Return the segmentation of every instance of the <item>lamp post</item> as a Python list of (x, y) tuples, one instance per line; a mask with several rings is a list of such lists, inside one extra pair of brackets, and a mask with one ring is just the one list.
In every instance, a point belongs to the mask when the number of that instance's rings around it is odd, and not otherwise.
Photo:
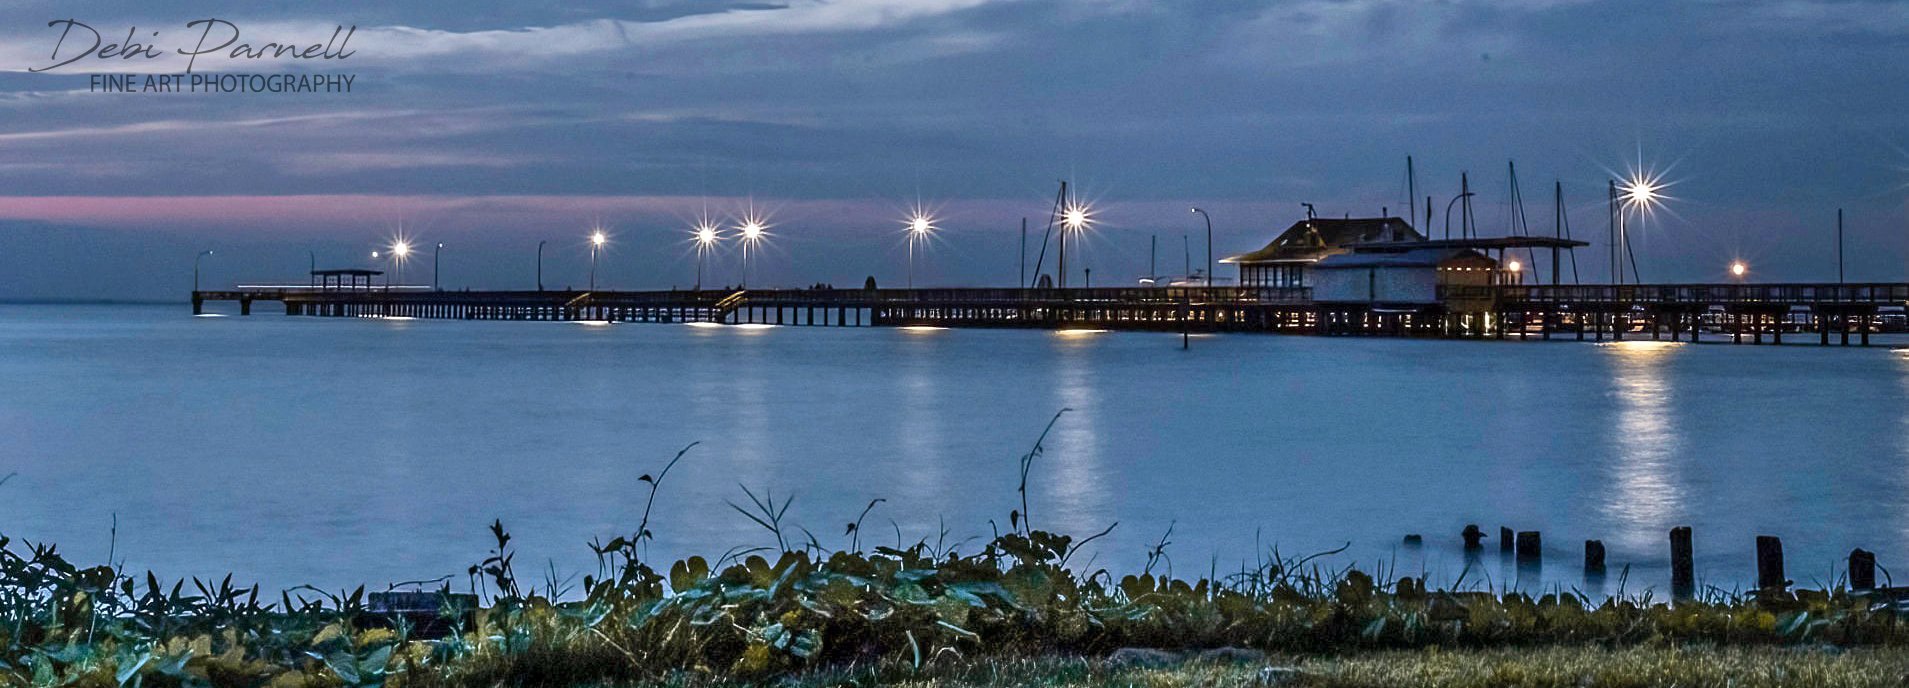
[(1210, 290), (1213, 285), (1213, 258), (1212, 227), (1210, 217), (1203, 209), (1194, 206), (1189, 212), (1200, 214), (1205, 221), (1207, 236), (1207, 265), (1205, 285)]
[(392, 260), (396, 268), (398, 283), (401, 288), (404, 283), (402, 270), (410, 252), (411, 248), (409, 243), (400, 239), (392, 245), (391, 250)]
[(195, 255), (194, 263), (193, 284), (193, 291), (197, 293), (200, 289), (200, 262), (203, 257), (213, 254), (213, 250), (207, 249), (201, 251)]
[(695, 290), (699, 292), (702, 290), (707, 255), (714, 247), (719, 240), (720, 236), (715, 226), (710, 224), (706, 218), (696, 228), (694, 237), (697, 244), (697, 273)]
[(541, 292), (545, 289), (542, 280), (543, 257), (544, 247), (547, 242), (546, 240), (539, 240), (537, 246), (536, 277), (536, 282), (537, 290)]
[(439, 268), (441, 251), (445, 244), (441, 242), (435, 244), (433, 259), (433, 287), (434, 291), (441, 291), (439, 276)]
[(738, 227), (740, 234), (742, 249), (742, 273), (738, 287), (746, 287), (749, 275), (749, 266), (750, 248), (762, 239), (767, 225), (752, 216)]
[(907, 287), (912, 289), (915, 270), (915, 256), (917, 243), (926, 240), (934, 229), (933, 218), (922, 212), (918, 209), (908, 223), (908, 266)]
[(1450, 236), (1449, 225), (1450, 215), (1453, 205), (1459, 201), (1475, 195), (1474, 192), (1465, 191), (1449, 201), (1445, 213), (1445, 232), (1444, 230), (1445, 238), (1449, 240)]
[(1091, 210), (1085, 205), (1070, 201), (1066, 207), (1063, 216), (1063, 231), (1060, 236), (1059, 249), (1059, 270), (1060, 276), (1059, 287), (1066, 287), (1067, 272), (1066, 267), (1066, 252), (1067, 238), (1069, 233), (1079, 234), (1092, 224)]
[(594, 293), (596, 284), (597, 258), (600, 251), (608, 239), (601, 230), (592, 232), (590, 239), (591, 246), (590, 255), (589, 289)]
[(310, 264), (308, 282), (308, 286), (317, 286), (316, 281), (316, 270), (315, 251), (308, 249), (309, 265)]

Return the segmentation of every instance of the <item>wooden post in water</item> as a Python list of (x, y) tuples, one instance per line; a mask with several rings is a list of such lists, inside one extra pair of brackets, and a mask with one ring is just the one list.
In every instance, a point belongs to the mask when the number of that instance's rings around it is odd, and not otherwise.
[(1785, 580), (1782, 546), (1780, 539), (1774, 536), (1757, 536), (1756, 541), (1758, 580), (1758, 590), (1764, 593), (1780, 593), (1788, 587), (1789, 581)]
[(1875, 589), (1875, 572), (1876, 566), (1875, 555), (1871, 552), (1858, 548), (1851, 551), (1848, 561), (1849, 581), (1850, 589), (1860, 591)]
[(1681, 526), (1671, 529), (1670, 534), (1672, 593), (1675, 599), (1689, 598), (1694, 592), (1693, 552), (1691, 527)]
[(1521, 531), (1516, 534), (1516, 559), (1520, 562), (1538, 563), (1542, 556), (1540, 532), (1536, 531)]
[(1500, 548), (1501, 552), (1512, 552), (1514, 548), (1514, 533), (1510, 528), (1501, 526), (1500, 531)]
[(1602, 542), (1598, 540), (1586, 540), (1585, 545), (1585, 555), (1584, 566), (1586, 575), (1602, 575), (1605, 571), (1605, 548)]

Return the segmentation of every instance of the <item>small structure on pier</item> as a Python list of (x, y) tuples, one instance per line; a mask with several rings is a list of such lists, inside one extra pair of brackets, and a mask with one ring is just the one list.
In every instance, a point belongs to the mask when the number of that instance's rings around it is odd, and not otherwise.
[(1239, 269), (1239, 287), (1313, 287), (1311, 270), (1316, 263), (1329, 257), (1350, 252), (1353, 245), (1416, 242), (1426, 239), (1405, 220), (1395, 217), (1371, 218), (1309, 218), (1295, 223), (1264, 247), (1251, 253), (1225, 258), (1220, 262), (1236, 264)]
[(313, 270), (309, 273), (315, 278), (317, 286), (322, 289), (371, 289), (373, 278), (384, 273), (379, 270), (356, 268), (349, 269), (335, 269)]
[(1315, 301), (1325, 303), (1351, 303), (1409, 305), (1427, 305), (1441, 302), (1442, 288), (1450, 285), (1487, 286), (1493, 284), (1500, 265), (1497, 261), (1475, 250), (1460, 248), (1415, 248), (1401, 251), (1343, 253), (1326, 257), (1312, 265), (1312, 294)]

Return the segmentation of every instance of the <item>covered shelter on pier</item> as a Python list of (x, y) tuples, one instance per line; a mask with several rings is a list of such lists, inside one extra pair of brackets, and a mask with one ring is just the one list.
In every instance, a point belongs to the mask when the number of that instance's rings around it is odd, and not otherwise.
[(1343, 253), (1324, 258), (1312, 265), (1312, 300), (1322, 303), (1349, 303), (1407, 305), (1427, 305), (1442, 302), (1442, 287), (1455, 285), (1470, 286), (1488, 286), (1496, 281), (1499, 270), (1499, 262), (1478, 251), (1464, 248), (1415, 248), (1401, 251)]
[(1522, 284), (1524, 274), (1535, 271), (1538, 266), (1521, 263), (1516, 256), (1507, 254), (1521, 249), (1534, 256), (1538, 250), (1549, 251), (1550, 283), (1554, 285), (1561, 284), (1561, 267), (1565, 258), (1564, 251), (1589, 246), (1588, 242), (1555, 237), (1531, 236), (1504, 236), (1506, 237), (1423, 240), (1412, 242), (1362, 242), (1349, 244), (1346, 248), (1355, 253), (1384, 253), (1433, 249), (1474, 251), (1493, 258), (1496, 264), (1505, 267), (1501, 275), (1490, 284)]
[(1370, 217), (1366, 218), (1309, 218), (1295, 223), (1259, 250), (1226, 258), (1219, 262), (1238, 265), (1240, 287), (1313, 287), (1311, 268), (1325, 258), (1350, 252), (1352, 246), (1380, 243), (1420, 242), (1426, 239), (1404, 219), (1396, 217)]
[(309, 271), (319, 289), (371, 289), (373, 278), (385, 274), (380, 270), (357, 268), (327, 269)]

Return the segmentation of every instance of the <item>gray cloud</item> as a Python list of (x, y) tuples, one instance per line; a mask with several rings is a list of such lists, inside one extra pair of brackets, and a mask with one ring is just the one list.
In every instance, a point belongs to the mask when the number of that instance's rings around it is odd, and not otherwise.
[[(1026, 209), (986, 215), (996, 231), (1022, 214), (1040, 214), (1057, 178), (1076, 179), (1125, 212), (1123, 231), (1174, 231), (1183, 218), (1163, 210), (1190, 202), (1243, 204), (1253, 215), (1227, 218), (1231, 244), (1248, 245), (1289, 220), (1302, 199), (1344, 213), (1405, 206), (1403, 156), (1417, 156), (1421, 195), (1452, 196), (1459, 171), (1469, 171), (1489, 231), (1508, 215), (1505, 160), (1517, 158), (1527, 198), (1542, 198), (1555, 178), (1583, 205), (1580, 225), (1598, 221), (1594, 200), (1608, 173), (1637, 158), (1678, 168), (1677, 211), (1647, 238), (1661, 264), (1702, 278), (1719, 247), (1735, 243), (1794, 247), (1770, 259), (1814, 266), (1816, 219), (1846, 204), (1881, 265), (1909, 262), (1897, 230), (1907, 223), (1909, 112), (1909, 18), (1891, 3), (1858, 0), (1748, 2), (1291, 0), (1182, 3), (855, 0), (727, 3), (656, 1), (599, 3), (342, 2), (322, 11), (291, 2), (249, 3), (229, 16), (252, 36), (306, 36), (357, 23), (359, 56), (317, 69), (355, 71), (360, 86), (349, 96), (94, 95), (82, 75), (0, 73), (0, 187), (17, 196), (265, 196), (339, 194), (483, 199), (522, 196), (759, 197), (795, 204), (831, 200), (848, 216), (800, 218), (856, 255), (884, 256), (889, 209), (913, 197)], [(0, 68), (18, 68), (48, 49), (45, 21), (58, 17), (176, 31), (198, 14), (160, 14), (145, 2), (30, 2), (0, 10)], [(549, 227), (582, 221), (558, 205), (539, 207)], [(859, 270), (857, 260), (821, 258), (814, 270)], [(515, 210), (491, 229), (505, 233), (527, 221)], [(361, 225), (311, 220), (311, 233)], [(656, 250), (671, 248), (675, 237), (657, 228)]]

